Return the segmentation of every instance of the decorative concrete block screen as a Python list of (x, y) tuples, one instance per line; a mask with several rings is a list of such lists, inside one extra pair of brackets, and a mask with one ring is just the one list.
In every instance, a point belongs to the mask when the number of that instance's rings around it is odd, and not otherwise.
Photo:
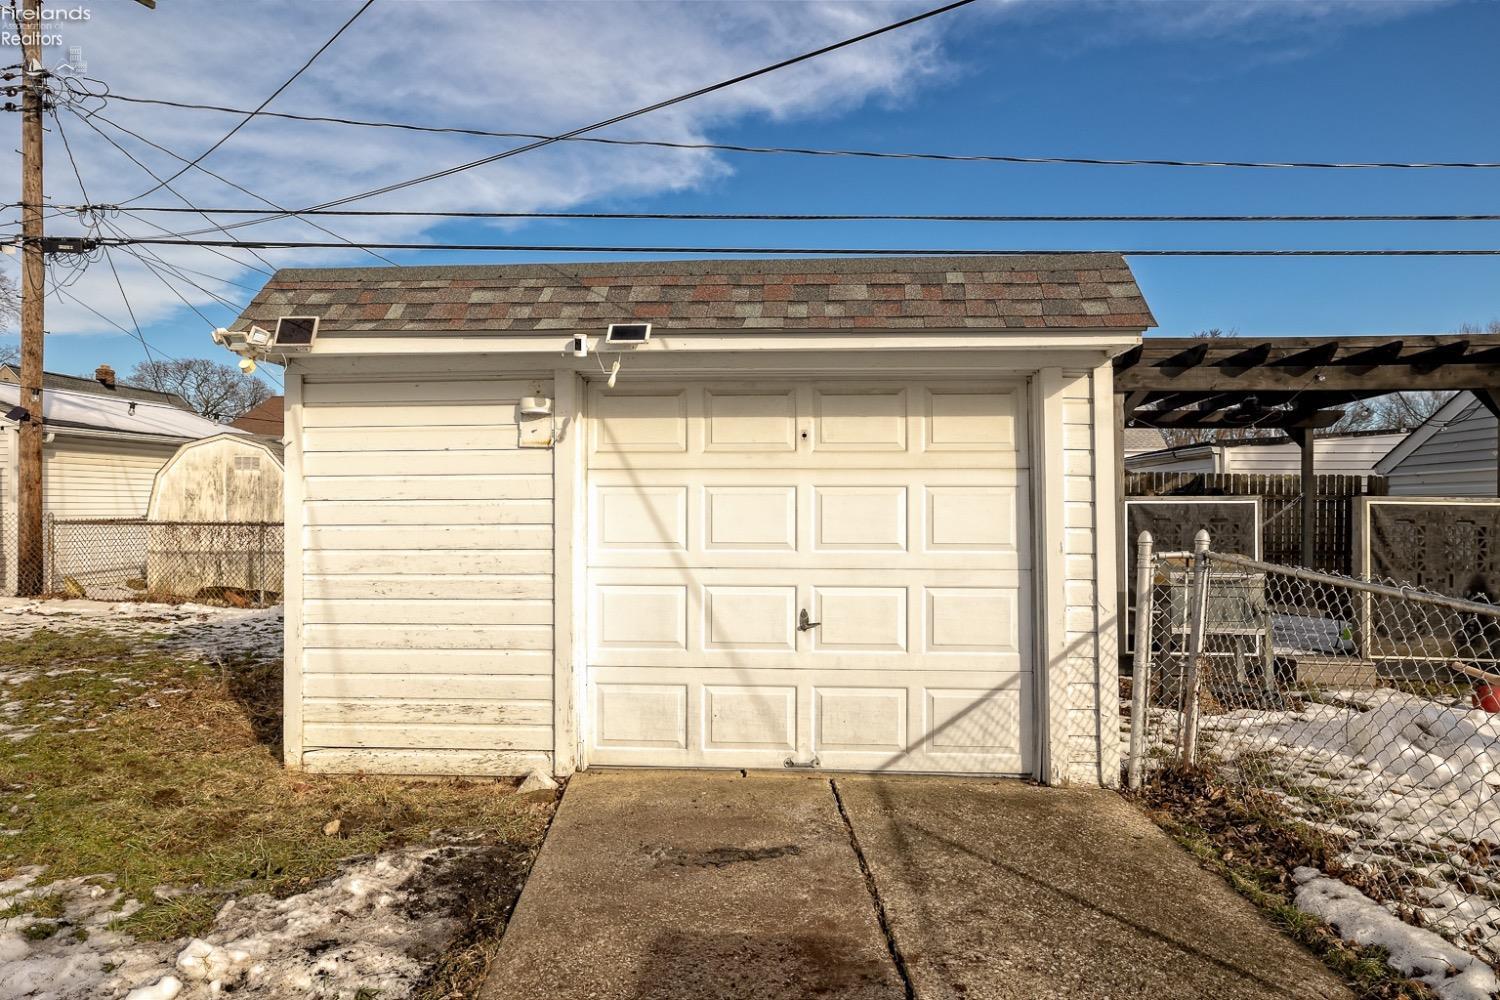
[[(1136, 542), (1142, 531), (1150, 531), (1156, 552), (1187, 552), (1192, 550), (1194, 537), (1200, 529), (1206, 530), (1224, 550), (1251, 558), (1260, 558), (1263, 529), (1261, 500), (1257, 497), (1143, 497), (1127, 499), (1125, 503), (1126, 530), (1121, 543), (1126, 546), (1128, 605), (1131, 616), (1135, 606)], [(1126, 645), (1133, 641), (1134, 623), (1127, 625)]]
[[(1431, 593), (1490, 604), (1500, 603), (1500, 498), (1443, 498), (1371, 497), (1359, 499), (1356, 511), (1354, 559), (1357, 577), (1378, 582), (1394, 581), (1419, 587)], [(1407, 644), (1413, 637), (1411, 630), (1427, 630), (1428, 622), (1408, 617), (1402, 631), (1388, 622), (1364, 618), (1360, 635), (1368, 655), (1379, 655), (1387, 646)], [(1486, 622), (1487, 636), (1458, 636), (1465, 644), (1482, 637), (1485, 646), (1500, 651), (1500, 626)], [(1456, 649), (1433, 649), (1431, 656), (1441, 659), (1455, 655)], [(1496, 654), (1489, 654), (1486, 662), (1496, 662)]]

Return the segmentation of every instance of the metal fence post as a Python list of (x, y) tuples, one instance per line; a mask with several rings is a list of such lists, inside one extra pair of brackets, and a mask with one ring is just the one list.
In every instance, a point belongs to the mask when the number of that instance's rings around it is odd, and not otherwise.
[(1200, 665), (1203, 654), (1206, 626), (1209, 579), (1208, 553), (1210, 540), (1208, 532), (1201, 528), (1193, 539), (1194, 570), (1191, 596), (1189, 653), (1184, 684), (1184, 706), (1182, 723), (1181, 756), (1182, 762), (1190, 766), (1196, 762), (1200, 688), (1202, 679)]
[(1149, 531), (1142, 531), (1137, 540), (1134, 635), (1133, 646), (1131, 720), (1128, 772), (1128, 788), (1134, 791), (1141, 787), (1147, 744), (1146, 735), (1152, 655), (1152, 625), (1155, 572), (1153, 556), (1153, 540)]
[(43, 593), (54, 593), (56, 589), (55, 584), (56, 574), (56, 538), (55, 515), (49, 510), (45, 515), (44, 552), (44, 564), (42, 574)]

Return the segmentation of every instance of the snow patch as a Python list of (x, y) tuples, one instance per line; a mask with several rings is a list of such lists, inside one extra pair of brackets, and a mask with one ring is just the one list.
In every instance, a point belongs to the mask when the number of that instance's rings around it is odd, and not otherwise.
[[(0, 885), (0, 891), (13, 886), (5, 905), (30, 896), (56, 895), (64, 899), (64, 916), (56, 920), (25, 915), (0, 922), (0, 1000), (207, 1000), (225, 995), (270, 1000), (290, 997), (353, 998), (361, 989), (388, 1000), (408, 996), (434, 961), (463, 929), (453, 915), (456, 891), (442, 888), (442, 871), (476, 852), (472, 847), (397, 850), (348, 862), (337, 876), (301, 894), (284, 899), (259, 894), (227, 902), (203, 937), (163, 943), (138, 942), (111, 927), (136, 904), (121, 909), (119, 893), (96, 880), (71, 879), (35, 888), (36, 872), (24, 873)], [(56, 932), (44, 937), (26, 931), (34, 924), (56, 924)]]
[(1313, 868), (1299, 867), (1293, 873), (1299, 885), (1294, 897), (1295, 906), (1333, 926), (1344, 939), (1363, 946), (1382, 946), (1389, 954), (1389, 964), (1403, 974), (1427, 984), (1442, 1000), (1489, 1000), (1500, 991), (1500, 978), (1485, 964), (1431, 931), (1408, 924), (1356, 889)]
[[(1306, 823), (1350, 841), (1339, 861), (1399, 885), (1410, 903), (1421, 908), (1425, 923), (1457, 940), (1470, 940), (1482, 959), (1500, 962), (1500, 881), (1489, 858), (1500, 853), (1500, 716), (1462, 705), (1446, 704), (1392, 689), (1324, 692), (1295, 710), (1242, 709), (1201, 719), (1206, 752), (1233, 768), (1243, 754), (1254, 754), (1254, 771), (1246, 775), (1253, 785), (1266, 784), (1260, 776), (1269, 768), (1286, 791), (1280, 793), (1290, 811)], [(1342, 803), (1343, 809), (1330, 815), (1326, 802)]]

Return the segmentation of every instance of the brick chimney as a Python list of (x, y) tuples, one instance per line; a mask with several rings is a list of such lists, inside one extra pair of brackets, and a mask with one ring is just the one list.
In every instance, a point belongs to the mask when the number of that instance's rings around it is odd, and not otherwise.
[(111, 389), (115, 388), (116, 382), (116, 377), (115, 372), (111, 366), (106, 364), (102, 364), (96, 368), (94, 375), (95, 379), (102, 385)]

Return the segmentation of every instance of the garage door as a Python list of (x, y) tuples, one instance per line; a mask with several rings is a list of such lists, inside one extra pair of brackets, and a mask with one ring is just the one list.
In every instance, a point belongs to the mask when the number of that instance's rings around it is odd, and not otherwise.
[(592, 386), (589, 397), (588, 759), (591, 764), (732, 767), (818, 766), (836, 769), (1017, 774), (1032, 771), (1033, 735), (1029, 552), (1023, 390), (1016, 384), (781, 382)]

